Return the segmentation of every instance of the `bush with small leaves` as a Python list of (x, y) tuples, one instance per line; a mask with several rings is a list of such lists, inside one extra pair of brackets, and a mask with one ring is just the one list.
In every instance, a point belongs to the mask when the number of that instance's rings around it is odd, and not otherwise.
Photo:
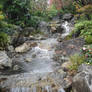
[(75, 27), (72, 33), (70, 33), (71, 35), (78, 34), (78, 36), (80, 36), (84, 38), (87, 44), (91, 44), (92, 42), (92, 21), (80, 21), (82, 22), (77, 22), (75, 25)]
[(0, 32), (0, 49), (4, 49), (8, 46), (10, 42), (10, 38), (6, 33)]

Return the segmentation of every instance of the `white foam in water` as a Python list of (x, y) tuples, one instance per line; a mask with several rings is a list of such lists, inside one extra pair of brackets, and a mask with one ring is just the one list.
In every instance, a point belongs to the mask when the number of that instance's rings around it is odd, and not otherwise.
[(61, 25), (64, 27), (65, 31), (62, 35), (63, 38), (68, 35), (69, 35), (70, 31), (69, 23), (66, 21)]
[(64, 92), (66, 91), (62, 88), (57, 91), (59, 92)]
[(36, 48), (35, 46), (35, 51), (40, 51), (44, 53), (48, 53), (48, 50), (46, 49), (41, 49), (38, 45)]
[(32, 90), (32, 92), (37, 92), (36, 88), (35, 86)]
[(51, 86), (46, 86), (45, 89), (47, 92), (52, 92), (52, 90)]
[(43, 55), (48, 56), (48, 52), (49, 53), (47, 49), (40, 48), (39, 46), (35, 47), (34, 50), (35, 54), (45, 56)]

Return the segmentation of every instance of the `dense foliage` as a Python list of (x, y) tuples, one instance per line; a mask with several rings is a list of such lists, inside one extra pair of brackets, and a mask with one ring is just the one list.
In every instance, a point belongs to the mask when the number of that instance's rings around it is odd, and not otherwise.
[(79, 22), (75, 24), (75, 28), (73, 34), (78, 34), (78, 36), (80, 36), (84, 37), (85, 41), (89, 44), (91, 44), (92, 42), (92, 38), (91, 40), (92, 36), (92, 21), (81, 21), (83, 22)]
[(30, 16), (28, 2), (28, 0), (7, 0), (4, 4), (4, 5), (3, 9), (7, 17), (8, 22), (11, 23), (24, 26), (26, 24), (27, 26), (27, 20), (29, 20)]
[(80, 64), (81, 65), (83, 62), (84, 64), (85, 59), (84, 55), (79, 54), (75, 54), (71, 56), (70, 55), (70, 60), (72, 63), (72, 65), (70, 67), (71, 70), (77, 70)]
[(92, 0), (61, 0), (61, 1), (59, 0), (61, 3), (60, 5), (61, 9), (57, 10), (58, 6), (57, 4), (58, 0), (55, 0), (54, 1), (53, 6), (52, 4), (49, 8), (48, 6), (48, 2), (45, 0), (0, 0), (0, 32), (4, 32), (10, 34), (12, 34), (13, 33), (15, 28), (18, 26), (23, 27), (21, 28), (27, 27), (31, 27), (31, 26), (35, 28), (35, 29), (37, 28), (40, 21), (45, 20), (43, 21), (48, 21), (52, 19), (52, 18), (58, 14), (60, 14), (62, 15), (66, 13), (70, 13), (74, 14), (74, 15), (77, 20), (76, 22), (74, 31), (71, 33), (72, 35), (78, 33), (78, 36), (80, 36), (84, 37), (86, 42), (88, 43), (86, 44), (91, 44), (92, 42), (92, 38), (91, 40), (92, 36)]
[(10, 42), (10, 38), (6, 33), (0, 32), (0, 50), (7, 48), (5, 47), (8, 46)]

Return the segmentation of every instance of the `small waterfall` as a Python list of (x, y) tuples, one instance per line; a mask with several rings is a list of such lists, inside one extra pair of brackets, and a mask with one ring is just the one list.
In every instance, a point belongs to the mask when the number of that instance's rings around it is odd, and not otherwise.
[(65, 30), (63, 34), (62, 33), (62, 38), (67, 37), (65, 36), (69, 35), (70, 31), (71, 31), (71, 27), (69, 25), (71, 24), (67, 21), (65, 21), (62, 25), (63, 28), (64, 26), (64, 30)]
[(62, 88), (57, 91), (59, 92), (64, 92), (66, 91)]
[(10, 92), (30, 92), (30, 89), (29, 88), (21, 87), (22, 88), (16, 87), (18, 88), (12, 88), (11, 87)]
[(11, 88), (10, 92), (65, 92), (63, 88), (58, 89), (54, 89), (50, 86), (46, 85), (48, 86), (42, 87), (33, 87), (31, 90), (31, 88), (19, 87), (21, 88), (16, 87), (18, 88)]
[(51, 86), (46, 86), (45, 89), (47, 92), (52, 92), (52, 90)]

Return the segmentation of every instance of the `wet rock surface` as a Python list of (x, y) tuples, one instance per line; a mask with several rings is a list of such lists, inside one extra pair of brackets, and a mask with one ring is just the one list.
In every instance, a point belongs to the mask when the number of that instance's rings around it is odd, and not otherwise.
[(70, 13), (68, 14), (63, 15), (63, 18), (61, 19), (69, 21), (70, 20), (73, 18), (73, 15)]
[(79, 67), (78, 71), (79, 73), (74, 77), (72, 86), (73, 92), (92, 92), (92, 66), (84, 64), (83, 64)]
[(13, 67), (12, 66), (12, 61), (7, 55), (5, 51), (0, 51), (0, 69), (5, 69)]
[(72, 55), (76, 53), (80, 53), (81, 46), (82, 48), (85, 43), (84, 39), (82, 38), (75, 38), (67, 41), (64, 41), (58, 44), (57, 47), (56, 52), (60, 51), (59, 52), (60, 54), (68, 56)]
[[(37, 43), (39, 44), (36, 46), (33, 45), (32, 49), (31, 49), (28, 51), (24, 53), (16, 54), (14, 58), (12, 58), (13, 62), (13, 68), (12, 72), (9, 73), (11, 74), (3, 73), (1, 73), (0, 79), (5, 78), (6, 80), (0, 82), (0, 85), (3, 91), (4, 87), (5, 89), (9, 89), (9, 91), (7, 92), (21, 92), (19, 91), (26, 92), (30, 92), (30, 89), (33, 92), (34, 92), (35, 89), (38, 92), (38, 89), (42, 91), (42, 92), (46, 92), (46, 91), (48, 92), (52, 90), (56, 92), (59, 92), (57, 91), (62, 90), (62, 92), (65, 92), (63, 88), (60, 84), (59, 81), (60, 83), (61, 77), (62, 79), (62, 80), (66, 77), (66, 73), (61, 69), (61, 70), (56, 71), (59, 67), (60, 66), (56, 66), (56, 62), (54, 62), (53, 57), (54, 52), (56, 44), (58, 43), (56, 39), (52, 38), (44, 40), (43, 40)], [(16, 72), (19, 73), (18, 70), (22, 71), (21, 72), (21, 74), (17, 74), (13, 71), (18, 71)], [(62, 85), (64, 83), (61, 81)], [(30, 41), (29, 43), (31, 44)], [(23, 70), (23, 74), (22, 72)], [(4, 74), (8, 74), (6, 75)]]
[[(70, 56), (75, 54), (76, 53), (80, 53), (80, 49), (82, 48), (85, 43), (84, 39), (82, 38), (74, 38), (76, 39), (66, 40), (68, 41), (59, 42), (56, 47), (55, 52), (57, 54), (54, 54), (54, 58), (53, 59), (58, 62), (58, 63), (62, 65), (62, 64), (66, 62), (66, 63), (69, 62), (69, 58)], [(67, 67), (64, 66), (63, 68), (69, 68), (67, 66), (69, 65), (66, 66)], [(70, 66), (70, 63), (68, 63), (69, 64)]]
[(49, 35), (49, 32), (48, 23), (44, 21), (40, 21), (39, 25), (38, 26), (38, 30), (39, 30), (46, 35)]
[(50, 33), (53, 34), (58, 33), (62, 33), (64, 29), (62, 26), (62, 23), (59, 21), (53, 21), (49, 23)]
[[(7, 90), (7, 92), (39, 92), (65, 92), (65, 90), (71, 86), (71, 84), (70, 77), (67, 77), (67, 73), (63, 71), (63, 70), (60, 65), (57, 65), (57, 62), (53, 60), (53, 56), (55, 53), (55, 48), (57, 44), (58, 44), (57, 39), (53, 38), (48, 38), (50, 39), (43, 40), (39, 42), (37, 46), (33, 46), (30, 50), (24, 53), (18, 53), (12, 58), (13, 62), (12, 70), (8, 71), (5, 72), (5, 73), (0, 73), (0, 78), (2, 81), (0, 81), (1, 91), (2, 92), (3, 92), (3, 88), (5, 91), (5, 89), (9, 89), (9, 91)], [(2, 80), (4, 78), (5, 80)], [(10, 73), (11, 74), (7, 74), (9, 73)]]

